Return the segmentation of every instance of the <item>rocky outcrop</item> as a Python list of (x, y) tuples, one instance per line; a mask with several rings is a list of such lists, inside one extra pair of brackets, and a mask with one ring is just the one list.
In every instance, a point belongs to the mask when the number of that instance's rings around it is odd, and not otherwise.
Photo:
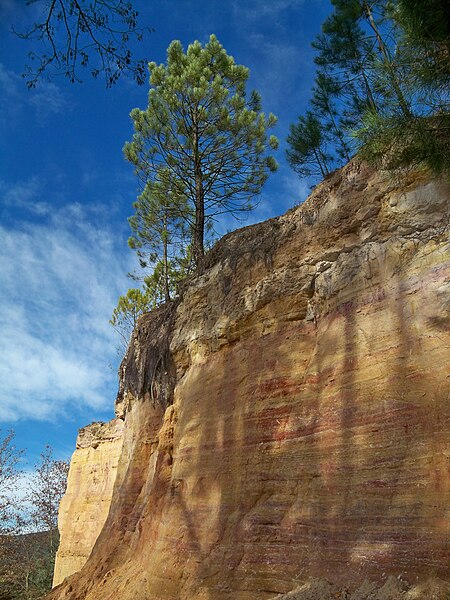
[(391, 575), (381, 584), (366, 580), (356, 589), (352, 591), (345, 587), (338, 587), (323, 579), (314, 579), (307, 582), (287, 594), (278, 596), (273, 600), (448, 600), (450, 596), (450, 583), (435, 578), (431, 578), (418, 584), (410, 585), (400, 576), (395, 577)]
[(367, 578), (383, 589), (388, 575), (419, 585), (431, 575), (445, 579), (449, 576), (450, 449), (448, 436), (450, 317), (449, 187), (443, 182), (431, 181), (424, 175), (410, 174), (395, 182), (354, 161), (319, 185), (306, 203), (283, 216), (227, 235), (209, 253), (206, 273), (189, 283), (178, 302), (160, 308), (140, 319), (121, 369), (117, 409), (124, 422), (123, 444), (109, 515), (86, 565), (51, 594), (51, 599), (92, 600), (262, 600), (289, 592), (314, 577), (355, 594)]
[(122, 450), (123, 420), (115, 419), (108, 423), (96, 422), (80, 430), (77, 440), (76, 449), (71, 460), (66, 492), (60, 504), (58, 525), (61, 536), (61, 541), (56, 557), (53, 584), (55, 586), (62, 582), (66, 577), (80, 570), (89, 556), (108, 515), (116, 476), (118, 460)]

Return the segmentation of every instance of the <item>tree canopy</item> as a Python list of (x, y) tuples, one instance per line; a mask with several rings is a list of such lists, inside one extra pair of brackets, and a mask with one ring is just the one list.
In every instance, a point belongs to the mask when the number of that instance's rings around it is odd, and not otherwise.
[(177, 274), (181, 266), (180, 261), (187, 268), (189, 264), (184, 264), (189, 245), (189, 229), (186, 222), (186, 217), (190, 211), (185, 198), (173, 195), (168, 183), (163, 176), (162, 181), (150, 181), (146, 183), (143, 192), (134, 204), (135, 214), (129, 218), (129, 223), (132, 230), (132, 235), (128, 241), (129, 246), (137, 251), (141, 267), (145, 268), (154, 266), (153, 274), (145, 279), (147, 292), (159, 303), (160, 297), (166, 302), (171, 300), (171, 295), (178, 279)]
[(132, 141), (125, 145), (124, 152), (127, 159), (134, 164), (136, 173), (151, 195), (164, 188), (170, 201), (187, 226), (191, 240), (194, 264), (198, 270), (202, 270), (205, 250), (204, 241), (207, 228), (220, 214), (229, 213), (237, 217), (240, 213), (251, 209), (269, 173), (277, 168), (274, 158), (266, 153), (268, 148), (277, 148), (278, 140), (266, 132), (276, 124), (275, 115), (262, 113), (258, 92), (247, 94), (246, 88), (249, 72), (247, 68), (236, 64), (213, 34), (205, 46), (197, 41), (191, 44), (185, 53), (179, 40), (172, 42), (168, 48), (166, 64), (149, 63), (150, 89), (147, 109), (143, 110), (136, 108), (131, 113), (135, 132)]
[(20, 524), (19, 513), (17, 508), (17, 504), (13, 499), (16, 488), (19, 475), (18, 465), (23, 452), (15, 447), (14, 442), (15, 433), (12, 431), (7, 432), (6, 435), (2, 435), (0, 430), (0, 536), (17, 531)]
[[(318, 68), (310, 109), (291, 129), (287, 156), (292, 167), (302, 175), (323, 175), (323, 156), (327, 155), (329, 168), (337, 168), (355, 152), (379, 166), (392, 169), (410, 166), (427, 166), (439, 174), (450, 170), (450, 143), (449, 102), (450, 62), (449, 55), (450, 31), (447, 2), (440, 0), (425, 3), (414, 0), (332, 0), (333, 12), (323, 23), (322, 32), (312, 44), (317, 52), (315, 60)], [(305, 122), (312, 123), (314, 118), (314, 140), (320, 138), (322, 152), (311, 159), (311, 127), (305, 128)]]
[(0, 430), (0, 599), (5, 600), (39, 600), (51, 589), (53, 576), (55, 556), (58, 541), (57, 518), (60, 500), (65, 492), (69, 465), (67, 460), (54, 460), (52, 449), (47, 445), (32, 473), (21, 470), (24, 452), (14, 445), (14, 431), (3, 434)]
[(119, 297), (118, 303), (113, 312), (110, 323), (119, 334), (122, 342), (120, 350), (125, 351), (127, 347), (131, 333), (139, 317), (140, 316), (155, 306), (154, 299), (148, 294), (137, 288), (132, 288), (128, 290), (127, 294)]
[(287, 139), (290, 148), (287, 152), (288, 161), (299, 175), (303, 176), (320, 175), (323, 179), (329, 172), (328, 164), (331, 158), (327, 153), (325, 147), (325, 133), (318, 118), (309, 110), (305, 116), (300, 116), (297, 123), (290, 126), (290, 133)]

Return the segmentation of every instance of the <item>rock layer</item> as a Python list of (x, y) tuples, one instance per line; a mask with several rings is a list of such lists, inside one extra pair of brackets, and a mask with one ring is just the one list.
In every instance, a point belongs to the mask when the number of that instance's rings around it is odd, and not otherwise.
[(123, 420), (115, 419), (108, 423), (93, 423), (79, 431), (75, 451), (71, 460), (66, 493), (61, 501), (58, 518), (58, 526), (61, 533), (61, 541), (56, 557), (53, 584), (55, 586), (62, 582), (66, 577), (80, 570), (88, 558), (108, 515), (117, 469), (117, 463), (122, 450)]
[(357, 589), (366, 578), (380, 582), (392, 573), (419, 583), (431, 574), (448, 579), (450, 559), (448, 543), (450, 494), (448, 422), (450, 321), (449, 187), (413, 173), (395, 182), (354, 161), (317, 187), (306, 203), (281, 217), (226, 235), (208, 255), (206, 273), (189, 283), (178, 302), (141, 318), (121, 368), (117, 412), (125, 422), (123, 443), (109, 515), (86, 566), (53, 592), (54, 599), (125, 600), (264, 600), (297, 588), (300, 582), (316, 576)]

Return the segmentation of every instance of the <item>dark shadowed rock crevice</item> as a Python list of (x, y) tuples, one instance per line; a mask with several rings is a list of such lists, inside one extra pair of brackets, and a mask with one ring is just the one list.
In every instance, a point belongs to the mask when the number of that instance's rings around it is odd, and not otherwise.
[(164, 410), (172, 403), (176, 377), (175, 367), (170, 350), (170, 344), (178, 300), (163, 305), (141, 317), (133, 333), (125, 356), (119, 368), (119, 389), (116, 400), (116, 416), (123, 418), (132, 398), (142, 398), (155, 404), (159, 404)]

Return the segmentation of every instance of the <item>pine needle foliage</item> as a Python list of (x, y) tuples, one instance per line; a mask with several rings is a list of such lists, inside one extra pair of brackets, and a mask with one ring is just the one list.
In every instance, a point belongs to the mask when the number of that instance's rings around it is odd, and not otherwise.
[(340, 167), (355, 152), (379, 167), (392, 170), (410, 167), (418, 168), (425, 167), (438, 174), (450, 174), (450, 131), (449, 127), (450, 99), (450, 22), (447, 2), (443, 0), (371, 0), (332, 0), (333, 12), (324, 22), (321, 33), (312, 44), (317, 52), (315, 60), (318, 68), (309, 111), (299, 118), (297, 129), (303, 136), (303, 143), (309, 152), (309, 130), (303, 125), (314, 117), (316, 130), (321, 132), (321, 155), (317, 154), (315, 169), (310, 162), (312, 156), (307, 152), (294, 155), (294, 143), (299, 146), (299, 140), (290, 135), (287, 142), (291, 145), (287, 155), (291, 166), (302, 176), (323, 176), (322, 156), (326, 155), (328, 168)]
[(143, 110), (136, 108), (131, 113), (135, 132), (132, 141), (124, 146), (125, 157), (135, 166), (136, 173), (144, 185), (157, 185), (163, 181), (172, 198), (179, 202), (180, 213), (189, 228), (194, 264), (199, 273), (203, 270), (207, 225), (221, 214), (228, 213), (238, 217), (240, 213), (251, 210), (270, 172), (277, 168), (274, 158), (266, 152), (277, 147), (278, 140), (266, 132), (277, 123), (273, 114), (267, 116), (262, 112), (259, 94), (255, 91), (248, 95), (246, 89), (249, 72), (246, 67), (236, 64), (233, 57), (229, 56), (213, 34), (204, 46), (197, 41), (188, 46), (186, 53), (178, 40), (169, 45), (166, 64), (149, 63), (150, 89), (147, 108)]
[(138, 288), (130, 288), (125, 295), (119, 297), (118, 303), (113, 312), (110, 323), (120, 336), (121, 340), (121, 347), (119, 350), (124, 352), (128, 345), (131, 333), (135, 326), (139, 317), (150, 310), (155, 306), (155, 300), (153, 296)]

